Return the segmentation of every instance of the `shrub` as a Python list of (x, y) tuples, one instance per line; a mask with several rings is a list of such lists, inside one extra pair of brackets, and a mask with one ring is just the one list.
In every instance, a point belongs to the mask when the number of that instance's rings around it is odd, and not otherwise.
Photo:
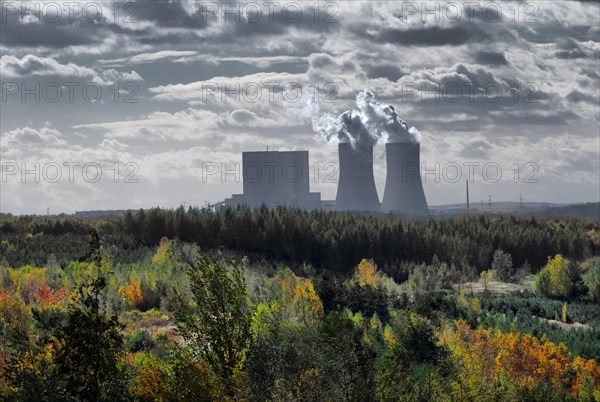
[(155, 347), (156, 343), (152, 336), (150, 335), (148, 331), (142, 329), (136, 331), (130, 335), (126, 339), (126, 346), (128, 351), (132, 353), (143, 351), (147, 351)]

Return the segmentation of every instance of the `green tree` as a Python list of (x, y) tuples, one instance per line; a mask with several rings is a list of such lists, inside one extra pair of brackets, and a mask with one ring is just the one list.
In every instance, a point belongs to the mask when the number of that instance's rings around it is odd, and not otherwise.
[(482, 271), (480, 274), (480, 282), (482, 286), (484, 292), (487, 292), (489, 283), (493, 280), (493, 275), (492, 271)]
[(386, 401), (397, 401), (402, 399), (410, 388), (411, 383), (410, 372), (410, 361), (405, 349), (401, 344), (396, 344), (383, 351), (376, 364), (376, 373), (375, 377), (376, 385), (376, 394), (379, 400)]
[(425, 293), (437, 292), (451, 287), (451, 274), (448, 264), (440, 262), (438, 258), (434, 255), (431, 265), (422, 264), (416, 265), (409, 275), (408, 283), (408, 287), (412, 294), (414, 299), (416, 300)]
[(200, 257), (189, 271), (191, 291), (193, 295), (193, 304), (185, 303), (179, 296), (175, 302), (174, 311), (178, 329), (183, 338), (190, 343), (192, 347), (222, 380), (228, 393), (233, 397), (234, 375), (241, 367), (251, 340), (251, 314), (247, 298), (245, 281), (242, 269), (235, 267), (229, 271), (221, 262), (204, 257)]
[(185, 348), (176, 346), (172, 350), (167, 359), (170, 375), (167, 384), (169, 401), (185, 401), (208, 402), (222, 399), (223, 391), (222, 387), (219, 383), (214, 374), (205, 363), (195, 360), (190, 350)]
[(573, 286), (573, 273), (570, 266), (569, 261), (564, 258), (558, 253), (553, 259), (549, 259), (547, 265), (540, 271), (536, 277), (535, 288), (536, 292), (540, 293), (545, 296), (566, 298), (570, 297)]
[(505, 253), (500, 249), (497, 249), (494, 253), (492, 263), (492, 269), (497, 273), (498, 279), (502, 281), (506, 281), (510, 279), (513, 274), (513, 266), (511, 254)]
[[(106, 285), (105, 276), (108, 272), (108, 264), (104, 256), (102, 244), (96, 230), (92, 228), (89, 253), (82, 259), (92, 262), (96, 271), (96, 276), (77, 286), (75, 296), (69, 305), (65, 322), (55, 329), (49, 339), (56, 347), (56, 354), (54, 359), (55, 369), (62, 388), (54, 391), (64, 397), (88, 401), (119, 400), (124, 396), (120, 373), (120, 359), (124, 351), (122, 335), (116, 314), (109, 314), (106, 310), (104, 292)], [(34, 318), (41, 323), (40, 314), (34, 311)]]
[(590, 263), (586, 273), (582, 277), (584, 283), (588, 289), (591, 297), (600, 302), (600, 259), (594, 259)]

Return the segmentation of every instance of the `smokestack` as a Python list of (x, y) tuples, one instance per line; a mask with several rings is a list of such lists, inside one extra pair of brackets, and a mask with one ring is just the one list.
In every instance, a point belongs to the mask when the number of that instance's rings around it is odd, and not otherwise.
[(428, 214), (428, 207), (421, 180), (420, 171), (420, 144), (411, 142), (386, 143), (386, 156), (387, 170), (385, 191), (381, 208), (383, 212), (387, 213), (392, 212), (407, 215), (423, 216)]
[(380, 204), (375, 185), (373, 169), (373, 145), (368, 145), (362, 146), (357, 149), (353, 148), (350, 143), (338, 143), (339, 161), (339, 175), (338, 188), (336, 198), (335, 209), (341, 211), (380, 211)]

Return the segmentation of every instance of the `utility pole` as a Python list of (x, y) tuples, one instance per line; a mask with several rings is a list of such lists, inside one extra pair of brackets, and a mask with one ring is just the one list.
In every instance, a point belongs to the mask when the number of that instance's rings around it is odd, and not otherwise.
[(466, 209), (468, 210), (470, 209), (469, 194), (469, 189), (468, 180), (466, 180)]
[(523, 202), (522, 193), (520, 193), (520, 208), (523, 208)]
[(488, 206), (491, 211), (492, 205), (491, 194), (490, 196), (489, 194), (488, 199)]
[(47, 216), (49, 216), (50, 215), (49, 204), (47, 204)]

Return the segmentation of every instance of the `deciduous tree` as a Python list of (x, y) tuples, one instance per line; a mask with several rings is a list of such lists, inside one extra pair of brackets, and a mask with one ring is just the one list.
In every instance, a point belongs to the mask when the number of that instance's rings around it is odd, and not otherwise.
[(189, 271), (190, 284), (193, 295), (194, 307), (180, 300), (176, 301), (175, 313), (178, 329), (181, 334), (221, 378), (230, 396), (234, 396), (234, 375), (241, 367), (251, 340), (251, 314), (248, 303), (244, 278), (242, 270), (234, 266), (230, 270), (221, 262), (201, 256)]

